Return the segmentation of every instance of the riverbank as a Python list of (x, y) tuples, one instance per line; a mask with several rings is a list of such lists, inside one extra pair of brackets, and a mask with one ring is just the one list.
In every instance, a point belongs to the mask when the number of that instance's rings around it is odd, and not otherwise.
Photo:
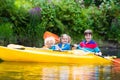
[(103, 56), (117, 56), (115, 57), (120, 58), (120, 52), (119, 47), (120, 49), (120, 44), (113, 42), (102, 41), (98, 43), (99, 49), (100, 47), (102, 54), (103, 52)]
[(99, 41), (97, 42), (99, 47), (102, 48), (117, 49), (119, 49), (120, 48), (120, 44), (116, 42), (103, 41)]

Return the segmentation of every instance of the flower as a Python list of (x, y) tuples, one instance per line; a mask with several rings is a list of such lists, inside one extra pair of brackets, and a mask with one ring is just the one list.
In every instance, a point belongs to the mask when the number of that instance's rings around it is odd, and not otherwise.
[(40, 15), (41, 11), (41, 8), (37, 7), (33, 8), (28, 12), (32, 15)]

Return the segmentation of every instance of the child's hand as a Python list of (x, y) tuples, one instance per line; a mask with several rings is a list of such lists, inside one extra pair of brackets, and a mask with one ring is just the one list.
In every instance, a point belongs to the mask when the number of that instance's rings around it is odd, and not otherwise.
[(76, 44), (74, 44), (72, 48), (73, 49), (77, 49), (78, 45)]
[(57, 45), (56, 46), (56, 50), (60, 50), (61, 52), (61, 48)]
[(102, 56), (102, 53), (100, 51), (99, 53), (95, 53), (96, 55), (101, 56)]
[(78, 45), (76, 44), (72, 45), (75, 47), (78, 47)]

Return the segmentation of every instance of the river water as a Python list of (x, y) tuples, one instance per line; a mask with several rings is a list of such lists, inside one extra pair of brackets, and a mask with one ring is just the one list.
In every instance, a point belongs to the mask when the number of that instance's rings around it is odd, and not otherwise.
[[(120, 63), (115, 63), (103, 65), (89, 64), (90, 65), (84, 64), (85, 65), (81, 64), (67, 64), (51, 63), (35, 63), (19, 62), (1, 62), (0, 65), (0, 80), (120, 80)], [(110, 53), (108, 52), (110, 56), (111, 55), (113, 55), (113, 53), (118, 56), (119, 56), (119, 51)], [(105, 51), (107, 50), (103, 51), (104, 55), (108, 55), (108, 54), (104, 54), (106, 53)]]
[(0, 65), (0, 80), (120, 80), (120, 64), (116, 65), (112, 64), (102, 65), (88, 64), (90, 65), (76, 64), (66, 64), (50, 63), (34, 63), (18, 62), (1, 62)]

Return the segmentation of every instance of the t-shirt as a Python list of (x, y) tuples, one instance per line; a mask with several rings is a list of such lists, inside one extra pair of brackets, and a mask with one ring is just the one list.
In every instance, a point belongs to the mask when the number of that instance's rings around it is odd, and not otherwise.
[(98, 46), (94, 40), (89, 41), (91, 42), (86, 43), (86, 40), (85, 40), (81, 42), (80, 43), (78, 47), (78, 49), (81, 49), (85, 51), (95, 52), (96, 53), (100, 52), (100, 48), (99, 50)]
[(57, 45), (63, 50), (70, 50), (71, 48), (70, 44), (68, 43), (64, 44), (60, 43)]

